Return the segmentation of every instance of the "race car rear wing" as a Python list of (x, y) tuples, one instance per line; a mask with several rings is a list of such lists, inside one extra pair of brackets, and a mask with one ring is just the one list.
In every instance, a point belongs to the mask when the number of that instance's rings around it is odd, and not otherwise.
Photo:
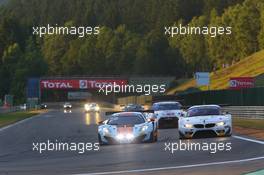
[(135, 111), (137, 110), (133, 111), (111, 111), (105, 112), (105, 115), (111, 115), (117, 113), (125, 113), (134, 112), (147, 113), (154, 113), (154, 110), (143, 110)]

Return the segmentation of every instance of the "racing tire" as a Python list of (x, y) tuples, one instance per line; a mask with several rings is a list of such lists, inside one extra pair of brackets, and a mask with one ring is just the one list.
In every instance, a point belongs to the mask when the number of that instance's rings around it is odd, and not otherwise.
[(232, 135), (232, 129), (227, 130), (229, 131), (223, 136), (227, 137), (231, 137)]
[(106, 145), (107, 144), (103, 142), (101, 138), (100, 134), (98, 134), (98, 141), (100, 146)]
[(157, 130), (155, 131), (154, 142), (156, 142), (158, 141), (158, 131)]
[(225, 134), (225, 137), (231, 137), (232, 135), (232, 133), (227, 133), (229, 134)]
[(180, 140), (184, 140), (187, 139), (180, 131), (179, 133), (179, 138)]
[(156, 141), (155, 140), (154, 132), (151, 132), (150, 136), (150, 140), (149, 138), (148, 143), (152, 143)]

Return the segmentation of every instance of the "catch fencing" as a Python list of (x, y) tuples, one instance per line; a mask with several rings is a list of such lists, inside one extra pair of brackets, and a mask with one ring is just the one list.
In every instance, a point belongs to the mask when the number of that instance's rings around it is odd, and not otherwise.
[(259, 119), (264, 119), (264, 106), (227, 106), (223, 108), (223, 110), (230, 113), (234, 117), (246, 118)]

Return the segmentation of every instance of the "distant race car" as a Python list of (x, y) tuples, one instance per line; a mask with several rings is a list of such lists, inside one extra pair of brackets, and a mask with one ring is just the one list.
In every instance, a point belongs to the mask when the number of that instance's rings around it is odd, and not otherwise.
[(180, 117), (179, 122), (179, 133), (180, 139), (191, 138), (198, 136), (231, 136), (232, 134), (232, 117), (231, 115), (227, 113), (223, 113), (220, 106), (216, 105), (202, 105), (200, 106), (194, 106), (188, 109), (186, 115), (187, 116)]
[(100, 122), (100, 124), (98, 128), (98, 137), (99, 143), (100, 145), (111, 144), (133, 143), (148, 142), (156, 142), (158, 138), (158, 134), (157, 125), (155, 121), (156, 120), (147, 120), (145, 116), (142, 112), (119, 112), (111, 115), (109, 119), (102, 122)]
[(178, 120), (184, 111), (180, 108), (182, 108), (182, 105), (178, 102), (170, 101), (167, 101), (163, 102), (158, 102), (153, 104), (152, 106), (152, 110), (154, 110), (155, 117), (157, 118), (159, 128), (165, 128), (178, 127)]
[(64, 109), (71, 109), (72, 108), (72, 104), (68, 102), (65, 102), (63, 106)]
[(94, 103), (89, 103), (91, 104), (85, 104), (84, 106), (85, 112), (99, 112), (100, 110), (100, 108), (98, 104)]
[(43, 109), (47, 109), (48, 108), (47, 104), (42, 103), (41, 105), (40, 103), (40, 108)]
[(144, 109), (144, 107), (138, 104), (129, 104), (125, 106), (124, 105), (123, 111), (125, 111), (129, 112), (130, 110), (130, 112), (137, 111), (143, 111)]

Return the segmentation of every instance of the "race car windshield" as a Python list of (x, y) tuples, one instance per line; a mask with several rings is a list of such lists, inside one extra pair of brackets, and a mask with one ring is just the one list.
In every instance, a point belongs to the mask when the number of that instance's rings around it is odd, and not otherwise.
[(162, 110), (179, 110), (181, 108), (180, 104), (176, 103), (172, 103), (170, 104), (163, 104), (155, 105), (153, 106), (153, 110), (157, 111)]
[(142, 116), (135, 115), (133, 116), (115, 116), (109, 119), (108, 124), (109, 125), (130, 125), (132, 126), (143, 123), (145, 122)]
[(218, 108), (193, 108), (195, 109), (190, 109), (187, 113), (187, 117), (203, 116), (214, 115), (220, 115), (220, 109)]

